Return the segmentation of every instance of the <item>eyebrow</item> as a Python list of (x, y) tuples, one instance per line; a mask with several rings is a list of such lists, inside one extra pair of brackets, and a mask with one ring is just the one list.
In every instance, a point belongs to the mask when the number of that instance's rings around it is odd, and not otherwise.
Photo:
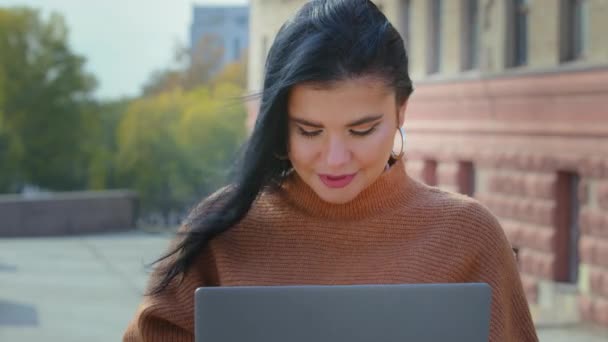
[[(376, 121), (380, 119), (385, 115), (383, 114), (378, 114), (380, 115), (367, 116), (347, 124), (346, 127), (354, 127), (368, 123)], [(303, 119), (295, 118), (293, 118), (289, 119), (297, 123), (311, 127), (318, 128), (323, 128), (323, 125), (319, 123), (314, 122)]]

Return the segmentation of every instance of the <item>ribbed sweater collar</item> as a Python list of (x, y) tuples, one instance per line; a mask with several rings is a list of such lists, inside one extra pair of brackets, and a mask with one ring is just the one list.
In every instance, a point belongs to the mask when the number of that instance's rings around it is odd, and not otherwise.
[(365, 189), (353, 200), (344, 204), (335, 204), (329, 203), (320, 198), (294, 171), (282, 186), (282, 191), (290, 205), (310, 216), (334, 220), (359, 220), (381, 214), (402, 205), (413, 197), (413, 185), (406, 173), (403, 161), (398, 161), (380, 175), (377, 180)]

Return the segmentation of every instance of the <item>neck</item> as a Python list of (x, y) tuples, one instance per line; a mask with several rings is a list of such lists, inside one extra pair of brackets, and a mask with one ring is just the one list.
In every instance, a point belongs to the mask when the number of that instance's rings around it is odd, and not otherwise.
[(368, 217), (378, 215), (397, 206), (410, 199), (412, 195), (410, 180), (406, 173), (403, 161), (399, 161), (387, 167), (384, 172), (369, 186), (365, 189), (353, 200), (344, 204), (337, 204), (329, 203), (320, 198), (295, 172), (286, 181), (282, 189), (282, 193), (287, 201), (297, 209), (304, 212), (307, 216), (311, 216), (328, 219), (343, 220), (357, 220)]

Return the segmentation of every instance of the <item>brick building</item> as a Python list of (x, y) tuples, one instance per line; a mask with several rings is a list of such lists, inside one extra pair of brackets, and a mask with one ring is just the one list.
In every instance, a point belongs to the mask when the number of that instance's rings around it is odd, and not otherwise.
[[(499, 217), (509, 239), (517, 249), (522, 278), (530, 302), (543, 311), (562, 310), (574, 317), (608, 326), (608, 38), (608, 0), (377, 0), (378, 4), (405, 39), (410, 57), (410, 71), (415, 87), (406, 118), (408, 174), (430, 184), (471, 195), (485, 204)], [(249, 91), (259, 91), (262, 83), (263, 63), (273, 38), (280, 25), (306, 0), (251, 0)], [(254, 123), (256, 104), (250, 104), (250, 123)]]

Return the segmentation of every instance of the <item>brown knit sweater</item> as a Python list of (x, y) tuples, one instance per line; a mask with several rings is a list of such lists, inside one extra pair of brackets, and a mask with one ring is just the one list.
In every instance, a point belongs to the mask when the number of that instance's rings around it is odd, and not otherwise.
[[(351, 202), (341, 205), (324, 203), (294, 172), (282, 191), (262, 194), (243, 221), (211, 242), (179, 286), (173, 285), (159, 295), (144, 298), (124, 336), (124, 341), (155, 341), (180, 342), (193, 340), (193, 296), (195, 288), (203, 286), (338, 284), (387, 284), (410, 283), (488, 282), (493, 290), (490, 332), (490, 341), (501, 342), (510, 341), (523, 342), (538, 341), (524, 294), (512, 250), (497, 220), (488, 210), (473, 199), (427, 186), (407, 177), (403, 163), (398, 162), (380, 176), (378, 180)], [(149, 283), (153, 285), (159, 276), (153, 273)]]

